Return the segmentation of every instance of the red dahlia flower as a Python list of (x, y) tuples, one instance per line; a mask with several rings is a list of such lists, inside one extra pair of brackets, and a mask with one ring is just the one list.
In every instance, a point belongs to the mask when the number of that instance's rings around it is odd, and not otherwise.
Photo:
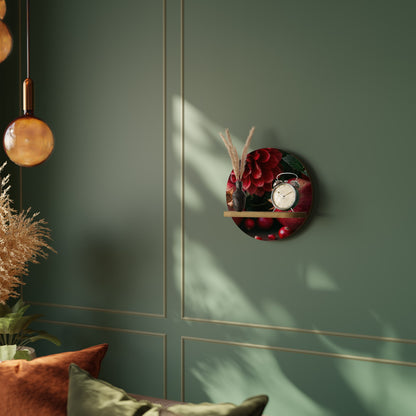
[[(266, 192), (271, 192), (274, 180), (276, 179), (277, 174), (281, 172), (279, 165), (282, 155), (278, 149), (272, 148), (260, 148), (248, 154), (242, 180), (243, 186), (243, 190), (249, 194), (253, 194), (261, 197)], [(227, 192), (235, 189), (236, 178), (233, 170), (229, 177), (227, 185)]]

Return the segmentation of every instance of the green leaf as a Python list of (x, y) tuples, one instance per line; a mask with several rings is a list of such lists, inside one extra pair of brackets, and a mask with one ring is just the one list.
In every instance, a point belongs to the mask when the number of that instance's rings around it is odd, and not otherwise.
[(49, 341), (53, 343), (58, 346), (62, 345), (61, 344), (60, 340), (56, 337), (50, 334), (45, 331), (33, 331), (38, 333), (35, 335), (31, 337), (26, 338), (25, 343), (31, 343), (41, 339)]
[(0, 318), (0, 333), (1, 333), (5, 334), (10, 332), (9, 327), (10, 329), (10, 320), (5, 318)]
[(20, 346), (42, 339), (49, 341), (59, 346), (61, 344), (58, 338), (49, 334), (45, 331), (39, 330), (39, 331), (28, 328), (32, 323), (44, 315), (38, 314), (24, 316), (30, 305), (24, 303), (21, 297), (11, 308), (6, 305), (0, 305), (0, 345), (16, 344)]
[(13, 316), (9, 315), (1, 318), (0, 319), (0, 332), (5, 333), (13, 333), (15, 332), (15, 328), (19, 326), (24, 318), (19, 316)]
[(14, 359), (23, 359), (29, 361), (32, 359), (30, 353), (30, 351), (22, 349), (18, 350), (17, 350), (13, 358)]
[(11, 307), (11, 312), (16, 313), (20, 312), (20, 310), (24, 308), (24, 311), (28, 309), (31, 306), (29, 305), (25, 305), (25, 304), (22, 298), (19, 298), (17, 302)]
[(11, 312), (11, 311), (10, 307), (6, 304), (0, 304), (0, 317), (4, 316), (9, 313)]
[(285, 154), (283, 157), (284, 162), (296, 173), (301, 174), (307, 174), (306, 170), (302, 163), (294, 156), (291, 154)]
[(24, 331), (31, 323), (43, 315), (16, 316), (13, 313), (13, 316), (8, 316), (0, 318), (0, 332), (4, 333), (8, 333), (15, 334)]
[(14, 332), (14, 333), (23, 331), (33, 322), (43, 316), (40, 314), (36, 314), (34, 315), (24, 316), (20, 318), (21, 319), (15, 321), (15, 325), (13, 326)]
[(22, 306), (21, 308), (14, 312), (19, 316), (23, 316), (26, 312), (29, 309), (30, 305), (24, 305), (26, 306)]
[(0, 361), (10, 360), (13, 359), (16, 353), (17, 347), (16, 345), (4, 345), (0, 346)]

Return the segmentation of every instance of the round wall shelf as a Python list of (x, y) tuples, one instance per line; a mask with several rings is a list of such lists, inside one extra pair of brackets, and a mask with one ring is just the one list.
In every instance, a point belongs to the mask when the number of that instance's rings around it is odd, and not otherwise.
[[(228, 211), (224, 212), (224, 217), (231, 218), (242, 231), (255, 239), (273, 241), (284, 239), (292, 235), (300, 229), (310, 215), (313, 197), (313, 191), (310, 177), (303, 163), (294, 155), (276, 148), (260, 148), (248, 154), (245, 169), (242, 180), (242, 189), (246, 197), (244, 210), (240, 211), (234, 210), (233, 201), (233, 194), (236, 188), (236, 180), (233, 170), (229, 175), (226, 191), (226, 199)], [(285, 209), (279, 209), (280, 205)]]

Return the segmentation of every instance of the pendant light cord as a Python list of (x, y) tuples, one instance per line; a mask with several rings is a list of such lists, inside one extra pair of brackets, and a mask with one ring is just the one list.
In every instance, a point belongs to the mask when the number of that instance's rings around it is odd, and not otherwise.
[(30, 28), (29, 21), (29, 0), (26, 0), (26, 51), (27, 57), (26, 55), (27, 65), (27, 74), (26, 78), (30, 79), (30, 43), (29, 32)]

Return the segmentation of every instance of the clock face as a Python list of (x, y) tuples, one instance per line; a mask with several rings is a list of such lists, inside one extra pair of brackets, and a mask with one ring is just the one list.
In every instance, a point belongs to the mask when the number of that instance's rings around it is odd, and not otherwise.
[(296, 205), (298, 197), (297, 190), (289, 183), (282, 183), (277, 185), (274, 189), (272, 193), (272, 202), (275, 207), (280, 210), (288, 210)]

